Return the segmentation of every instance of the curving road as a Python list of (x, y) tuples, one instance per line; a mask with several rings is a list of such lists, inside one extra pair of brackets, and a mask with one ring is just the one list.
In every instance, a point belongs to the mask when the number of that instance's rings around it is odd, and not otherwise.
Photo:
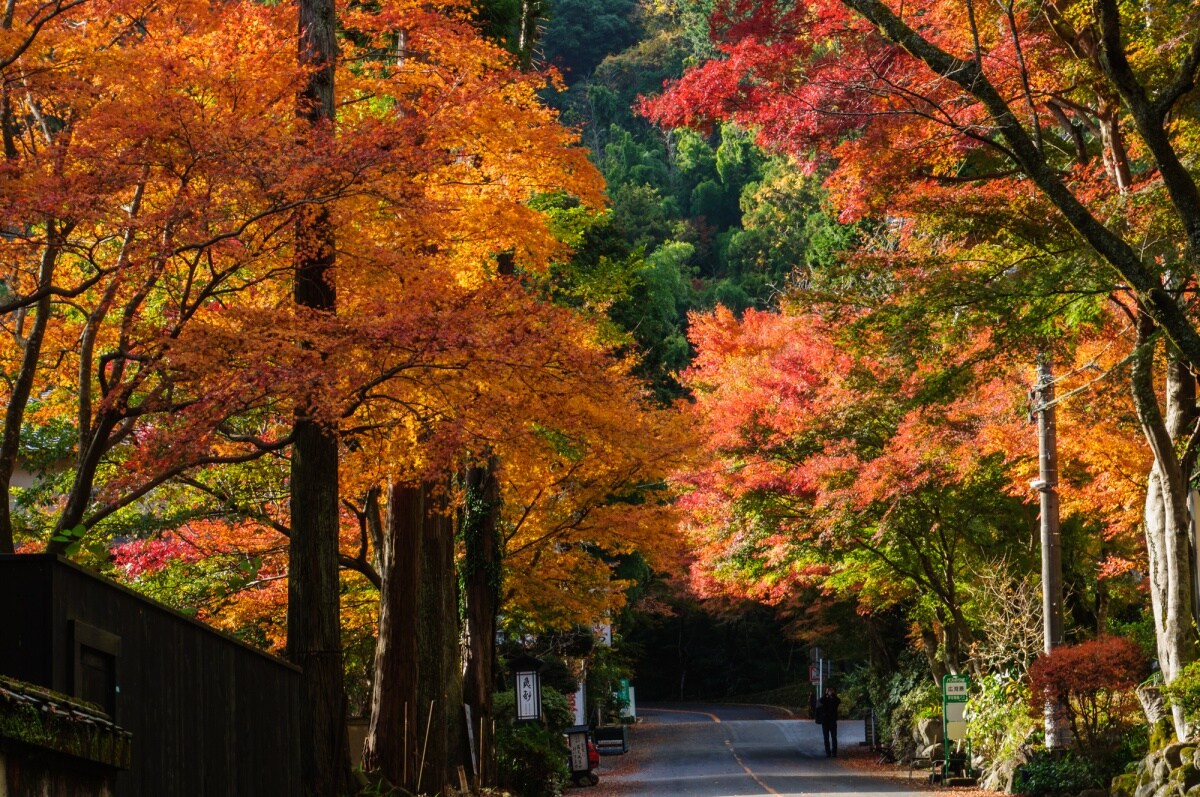
[[(778, 718), (780, 714), (765, 708), (741, 706), (655, 705), (638, 707), (640, 721), (631, 734), (631, 751), (621, 763), (606, 755), (600, 771), (603, 793), (614, 795), (645, 795), (649, 797), (748, 797), (762, 795), (818, 797), (822, 795), (873, 794), (901, 797), (923, 793), (906, 790), (902, 785), (847, 769), (825, 757), (820, 727), (810, 720)], [(863, 722), (846, 720), (840, 724), (839, 741), (843, 747), (855, 746), (863, 740)]]

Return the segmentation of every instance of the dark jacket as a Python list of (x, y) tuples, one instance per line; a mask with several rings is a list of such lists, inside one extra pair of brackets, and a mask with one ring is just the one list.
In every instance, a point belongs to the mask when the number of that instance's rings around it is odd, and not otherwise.
[(818, 700), (816, 714), (819, 722), (824, 726), (836, 726), (838, 718), (838, 711), (840, 704), (840, 699), (835, 695), (829, 696), (824, 696)]

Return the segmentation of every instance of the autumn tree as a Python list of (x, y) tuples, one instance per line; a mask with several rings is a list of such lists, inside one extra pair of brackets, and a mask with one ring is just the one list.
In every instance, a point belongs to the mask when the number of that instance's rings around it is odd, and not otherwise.
[(1030, 691), (1039, 705), (1030, 707), (1031, 712), (1044, 713), (1044, 697), (1052, 697), (1066, 707), (1074, 739), (1079, 747), (1097, 756), (1112, 756), (1130, 726), (1139, 722), (1141, 713), (1134, 689), (1145, 678), (1146, 664), (1143, 654), (1132, 641), (1118, 637), (1102, 636), (1090, 641), (1062, 647), (1035, 661), (1029, 672)]
[[(675, 124), (731, 117), (760, 130), (760, 139), (813, 164), (829, 152), (830, 184), (847, 218), (872, 215), (902, 224), (901, 242), (953, 207), (963, 221), (952, 241), (965, 252), (993, 230), (1019, 231), (1047, 218), (1054, 235), (1041, 234), (1036, 268), (1023, 267), (1024, 257), (981, 259), (992, 275), (1028, 287), (1045, 279), (1042, 262), (1075, 262), (1076, 268), (1059, 273), (1058, 290), (1110, 293), (1135, 316), (1142, 367), (1131, 375), (1145, 434), (1156, 457), (1144, 516), (1161, 658), (1168, 681), (1195, 655), (1190, 638), (1190, 582), (1184, 547), (1186, 484), (1195, 461), (1189, 447), (1171, 449), (1193, 422), (1194, 379), (1178, 373), (1179, 364), (1195, 370), (1200, 347), (1189, 311), (1200, 222), (1194, 173), (1187, 167), (1194, 120), (1190, 105), (1200, 45), (1184, 10), (1161, 10), (1142, 17), (1109, 1), (1090, 6), (1064, 2), (1036, 10), (1011, 5), (958, 7), (936, 2), (901, 7), (876, 0), (851, 0), (802, 6), (722, 4), (711, 17), (721, 56), (693, 70), (653, 106), (658, 119)], [(1150, 391), (1153, 347), (1164, 337), (1169, 343), (1166, 393)], [(1167, 51), (1150, 44), (1170, 39), (1184, 43)]]
[[(693, 318), (693, 339), (699, 354), (685, 381), (695, 391), (697, 425), (709, 430), (700, 466), (678, 476), (689, 489), (681, 500), (698, 555), (698, 576), (709, 591), (729, 590), (777, 603), (802, 585), (818, 585), (854, 597), (863, 611), (879, 611), (904, 602), (935, 676), (965, 669), (969, 647), (979, 632), (971, 607), (970, 575), (972, 568), (1007, 555), (1022, 561), (1021, 539), (1029, 539), (1032, 530), (1018, 502), (1004, 494), (1009, 481), (1005, 457), (980, 450), (978, 436), (998, 407), (963, 400), (951, 385), (934, 386), (947, 375), (940, 356), (932, 363), (873, 362), (861, 357), (826, 324), (813, 315), (748, 312), (739, 320), (720, 308), (711, 316)], [(961, 369), (972, 357), (965, 351), (947, 370)]]
[[(48, 549), (63, 552), (84, 533), (173, 477), (201, 465), (256, 457), (285, 443), (247, 433), (231, 420), (263, 403), (263, 390), (236, 370), (222, 380), (192, 381), (200, 363), (196, 356), (181, 356), (188, 327), (208, 323), (226, 308), (230, 296), (271, 279), (283, 241), (279, 227), (296, 206), (290, 186), (290, 127), (278, 123), (298, 84), (299, 72), (279, 55), (281, 10), (228, 9), (245, 20), (238, 26), (223, 25), (221, 17), (149, 15), (138, 24), (154, 27), (155, 37), (128, 36), (133, 20), (117, 5), (91, 20), (98, 7), (79, 3), (67, 18), (43, 25), (20, 57), (42, 58), (47, 67), (25, 74), (21, 119), (53, 116), (56, 122), (13, 127), (5, 207), (5, 249), (11, 338), (5, 353), (15, 389), (7, 394), (3, 472), (12, 473), (20, 456), (54, 474), (69, 463), (63, 501), (49, 519)], [(271, 165), (271, 169), (243, 170), (243, 158)], [(244, 73), (257, 90), (220, 76)], [(3, 526), (12, 529), (11, 503), (2, 503)], [(203, 367), (219, 374), (220, 360), (209, 360)], [(42, 530), (23, 528), (23, 537)], [(162, 112), (143, 118), (150, 107)]]
[[(390, 415), (395, 422), (362, 432), (355, 458), (361, 479), (390, 478), (380, 637), (376, 674), (376, 720), (367, 755), (392, 782), (437, 782), (448, 775), (436, 765), (422, 772), (415, 760), (414, 735), (433, 717), (437, 728), (461, 728), (460, 706), (444, 698), (458, 678), (439, 677), (432, 661), (417, 671), (437, 696), (424, 697), (400, 651), (421, 648), (423, 657), (436, 647), (427, 630), (447, 626), (445, 612), (432, 612), (438, 623), (418, 621), (447, 591), (425, 593), (425, 587), (452, 569), (418, 565), (444, 542), (448, 506), (457, 506), (461, 543), (457, 571), (465, 590), (469, 688), (488, 694), (470, 700), (476, 742), (488, 755), (491, 725), (475, 726), (490, 715), (495, 612), (502, 606), (509, 617), (539, 626), (586, 622), (620, 602), (621, 584), (611, 582), (612, 556), (636, 547), (668, 553), (671, 525), (666, 510), (653, 500), (653, 489), (679, 451), (670, 415), (638, 406), (645, 400), (624, 367), (613, 361), (606, 347), (588, 340), (594, 333), (568, 310), (539, 305), (517, 284), (481, 287), (468, 306), (481, 311), (472, 324), (457, 326), (457, 343), (420, 382), (409, 383), (410, 397), (398, 382), (379, 392), (369, 416), (378, 423)], [(492, 463), (468, 459), (467, 480), (454, 484), (446, 476), (459, 470), (463, 452), (488, 448)], [(384, 414), (390, 404), (407, 409)], [(385, 451), (407, 452), (402, 460)], [(404, 749), (403, 757), (385, 752)]]
[[(134, 16), (117, 3), (49, 6), (14, 21), (3, 85), (23, 88), (7, 96), (3, 220), (9, 333), (2, 354), (10, 385), (0, 474), (31, 449), (49, 476), (18, 503), (19, 538), (60, 552), (119, 533), (142, 538), (85, 554), (170, 599), (209, 598), (204, 617), (276, 650), (284, 639), (306, 672), (305, 789), (324, 794), (345, 789), (340, 678), (342, 633), (361, 635), (375, 612), (357, 607), (338, 626), (338, 606), (374, 585), (399, 608), (385, 623), (421, 606), (423, 621), (401, 650), (381, 643), (382, 658), (406, 679), (429, 676), (410, 700), (414, 722), (429, 690), (439, 695), (437, 727), (459, 727), (453, 521), (456, 514), (509, 561), (488, 567), (537, 568), (543, 577), (501, 584), (493, 572), (464, 570), (526, 620), (562, 624), (591, 618), (622, 600), (611, 558), (642, 545), (664, 562), (671, 552), (669, 512), (655, 497), (682, 435), (669, 412), (651, 409), (610, 335), (566, 308), (548, 305), (524, 277), (496, 281), (499, 261), (521, 275), (542, 273), (567, 250), (531, 199), (545, 191), (573, 194), (584, 211), (602, 204), (597, 176), (571, 134), (539, 103), (542, 77), (522, 74), (499, 49), (482, 41), (466, 6), (429, 7), (400, 2), (342, 10), (340, 54), (329, 43), (331, 5), (172, 6)], [(392, 554), (414, 533), (430, 554), (410, 584), (427, 587), (415, 598), (394, 591), (412, 560)], [(477, 525), (451, 475), (466, 471), (496, 502)], [(495, 604), (483, 606), (473, 635), (490, 643)], [(446, 785), (448, 756), (440, 756), (421, 784)], [(292, 592), (288, 634), (277, 625), (285, 585)], [(389, 678), (379, 678), (381, 703), (404, 704)], [(419, 487), (418, 510), (384, 489)], [(473, 692), (491, 680), (487, 655), (480, 652)], [(385, 765), (402, 767), (414, 746), (402, 742)]]

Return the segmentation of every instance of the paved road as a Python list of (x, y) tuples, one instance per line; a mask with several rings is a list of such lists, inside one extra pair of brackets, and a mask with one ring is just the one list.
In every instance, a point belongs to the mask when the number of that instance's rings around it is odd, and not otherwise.
[[(773, 794), (777, 797), (862, 794), (901, 797), (922, 793), (904, 789), (902, 784), (848, 770), (825, 757), (820, 728), (810, 720), (778, 718), (779, 714), (760, 707), (680, 705), (638, 706), (640, 722), (633, 730), (629, 760), (608, 768), (614, 757), (607, 755), (601, 769), (602, 791), (611, 795), (658, 797), (750, 797)], [(844, 721), (838, 729), (842, 746), (855, 746), (864, 739), (862, 721)], [(577, 797), (587, 797), (585, 789)]]

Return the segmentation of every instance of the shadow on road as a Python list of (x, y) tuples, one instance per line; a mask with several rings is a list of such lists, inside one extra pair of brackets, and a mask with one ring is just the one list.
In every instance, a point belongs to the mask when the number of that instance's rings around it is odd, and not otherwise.
[[(590, 797), (624, 797), (631, 794), (652, 797), (746, 797), (765, 794), (780, 797), (861, 794), (914, 795), (926, 793), (905, 784), (840, 766), (837, 760), (826, 758), (820, 727), (810, 720), (794, 718), (770, 707), (704, 704), (652, 704), (639, 707), (639, 722), (631, 731), (630, 753), (620, 757), (606, 756), (601, 769), (601, 785), (588, 793)], [(862, 721), (847, 720), (839, 724), (839, 743), (844, 750), (857, 745), (864, 739)]]

